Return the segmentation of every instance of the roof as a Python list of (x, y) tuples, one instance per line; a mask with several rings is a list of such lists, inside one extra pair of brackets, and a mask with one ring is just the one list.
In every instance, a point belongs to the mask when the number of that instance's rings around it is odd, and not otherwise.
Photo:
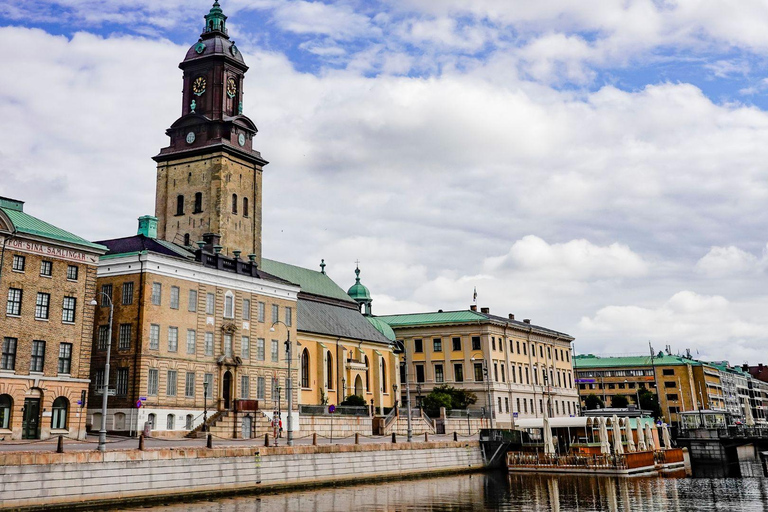
[(373, 316), (365, 316), (366, 319), (380, 332), (391, 341), (396, 341), (396, 336), (394, 331), (389, 324), (378, 318)]
[(297, 327), (299, 331), (344, 338), (389, 344), (390, 340), (375, 328), (369, 320), (356, 309), (300, 298), (298, 302)]
[(261, 269), (270, 274), (288, 281), (297, 284), (301, 287), (302, 292), (306, 293), (334, 299), (353, 304), (356, 304), (354, 300), (327, 275), (321, 272), (289, 264), (267, 259), (263, 259)]
[(17, 232), (41, 237), (65, 243), (76, 245), (100, 252), (106, 250), (105, 246), (91, 242), (85, 239), (28, 214), (19, 209), (6, 207), (0, 207), (0, 211), (6, 214)]
[(151, 238), (144, 235), (135, 235), (133, 236), (101, 241), (100, 243), (106, 246), (109, 250), (106, 256), (113, 256), (121, 254), (136, 253), (148, 251), (188, 259), (194, 259), (194, 253), (191, 252), (178, 245), (162, 240)]
[(661, 366), (684, 365), (700, 366), (702, 363), (698, 361), (677, 356), (660, 353), (652, 358), (649, 356), (629, 356), (607, 357), (596, 356), (592, 354), (574, 356), (572, 360), (574, 368), (603, 368), (626, 367), (648, 366), (655, 365)]
[(482, 315), (493, 321), (504, 323), (525, 329), (532, 328), (537, 331), (545, 333), (554, 336), (573, 340), (574, 338), (568, 334), (557, 331), (537, 325), (508, 318), (484, 313), (479, 313)]

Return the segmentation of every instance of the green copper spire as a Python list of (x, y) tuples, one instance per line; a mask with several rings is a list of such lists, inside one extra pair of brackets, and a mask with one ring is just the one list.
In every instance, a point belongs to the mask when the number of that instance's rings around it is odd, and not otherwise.
[(218, 0), (216, 0), (209, 12), (205, 17), (206, 23), (203, 33), (207, 33), (217, 31), (227, 34), (225, 24), (227, 17), (223, 13)]
[(371, 307), (372, 299), (369, 290), (360, 281), (360, 273), (359, 264), (358, 264), (355, 271), (356, 277), (356, 282), (347, 292), (350, 297), (357, 302), (360, 308), (365, 310), (363, 312), (367, 315), (371, 315)]

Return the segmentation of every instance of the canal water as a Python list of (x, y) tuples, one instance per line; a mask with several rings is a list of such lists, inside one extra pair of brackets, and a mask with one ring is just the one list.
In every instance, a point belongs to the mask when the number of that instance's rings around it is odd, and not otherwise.
[(718, 511), (768, 511), (768, 479), (763, 478), (759, 463), (742, 464), (741, 478), (721, 477), (713, 467), (709, 476), (697, 478), (626, 478), (579, 476), (508, 475), (503, 472), (466, 475), (319, 489), (278, 494), (258, 495), (128, 509), (145, 512), (274, 512), (291, 511), (314, 512), (351, 511), (550, 511), (624, 511), (628, 512), (685, 511), (697, 512)]

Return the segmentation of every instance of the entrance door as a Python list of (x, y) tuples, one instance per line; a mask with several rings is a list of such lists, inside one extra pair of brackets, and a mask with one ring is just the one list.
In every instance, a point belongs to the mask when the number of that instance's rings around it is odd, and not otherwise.
[(230, 409), (231, 403), (232, 376), (232, 374), (228, 370), (224, 375), (223, 380), (223, 387), (222, 394), (223, 392), (224, 409)]
[(361, 375), (358, 375), (355, 380), (354, 387), (354, 394), (358, 396), (364, 397), (363, 391), (362, 380), (360, 376)]
[(242, 419), (241, 437), (244, 439), (248, 439), (251, 438), (252, 426), (252, 419), (250, 415), (245, 415)]
[(25, 398), (22, 428), (22, 439), (39, 439), (40, 412), (40, 398)]

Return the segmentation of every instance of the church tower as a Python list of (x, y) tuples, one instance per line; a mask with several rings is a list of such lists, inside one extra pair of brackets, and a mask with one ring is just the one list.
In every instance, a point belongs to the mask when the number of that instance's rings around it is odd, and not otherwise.
[(243, 255), (251, 255), (260, 267), (262, 248), (261, 242), (262, 222), (262, 169), (267, 163), (253, 147), (253, 140), (258, 130), (253, 122), (242, 114), (244, 76), (248, 68), (235, 43), (228, 36), (225, 16), (217, 0), (205, 18), (205, 26), (198, 42), (192, 46), (179, 66), (183, 71), (182, 114), (166, 132), (171, 143), (153, 158), (157, 163), (156, 209), (155, 214), (158, 220), (158, 238), (195, 248), (205, 233), (219, 235), (223, 254), (241, 251)]

